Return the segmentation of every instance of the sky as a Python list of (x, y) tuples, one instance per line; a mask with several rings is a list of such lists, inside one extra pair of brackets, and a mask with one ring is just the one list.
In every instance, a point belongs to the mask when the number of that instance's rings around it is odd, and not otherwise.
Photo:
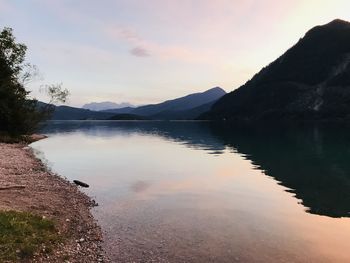
[(219, 86), (229, 92), (243, 84), (262, 68), (273, 61), (299, 40), (312, 27), (327, 23), (337, 18), (350, 21), (350, 0), (177, 0), (4, 0), (0, 0), (0, 26), (13, 28), (17, 41), (26, 44), (28, 48), (27, 61), (40, 69), (40, 75), (27, 87), (32, 91), (32, 95), (44, 101), (48, 99), (40, 90), (41, 85), (61, 83), (71, 94), (67, 105), (80, 106), (89, 102), (112, 101), (117, 103), (128, 102), (139, 105), (159, 102)]

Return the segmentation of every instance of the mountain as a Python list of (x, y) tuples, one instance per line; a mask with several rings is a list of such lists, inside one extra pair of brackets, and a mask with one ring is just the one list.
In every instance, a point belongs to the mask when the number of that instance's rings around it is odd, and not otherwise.
[[(104, 120), (109, 118), (113, 116), (115, 114), (104, 112), (92, 111), (85, 109), (66, 106), (54, 106), (54, 110), (51, 119), (54, 120)], [(47, 103), (39, 102), (38, 103), (38, 107), (45, 107)]]
[(118, 109), (128, 107), (134, 107), (132, 104), (124, 102), (119, 104), (112, 102), (106, 101), (104, 102), (93, 102), (86, 104), (85, 104), (81, 107), (84, 109), (88, 109), (94, 111), (99, 111), (111, 109)]
[[(214, 88), (201, 93), (191, 94), (187, 96), (168, 101), (158, 104), (142, 106), (136, 108), (128, 107), (117, 109), (112, 109), (100, 111), (94, 111), (87, 109), (64, 106), (56, 106), (51, 120), (129, 120), (147, 120), (151, 119), (164, 120), (179, 119), (177, 120), (186, 119), (194, 119), (204, 112), (208, 111), (215, 102), (226, 93), (225, 91), (220, 88)], [(41, 101), (40, 105), (45, 105)]]
[(163, 111), (153, 115), (151, 117), (156, 120), (193, 120), (195, 119), (203, 113), (208, 111), (210, 110), (212, 106), (217, 100), (215, 100), (210, 102), (187, 110), (171, 111)]
[(227, 93), (224, 90), (218, 87), (216, 87), (201, 93), (196, 93), (175, 99), (166, 101), (162, 103), (150, 105), (141, 106), (132, 111), (133, 114), (141, 115), (146, 116), (151, 116), (157, 114), (161, 112), (170, 111), (174, 112), (175, 111), (180, 111), (189, 110), (199, 106), (210, 102), (218, 99)]
[(220, 98), (226, 94), (224, 90), (218, 87), (215, 87), (204, 92), (191, 94), (186, 96), (167, 101), (157, 104), (147, 105), (138, 107), (134, 109), (128, 108), (106, 110), (106, 112), (111, 112), (119, 114), (124, 113), (132, 114), (141, 116), (145, 116), (154, 119), (193, 119), (197, 117), (202, 113), (210, 109), (211, 105)]
[(112, 109), (102, 110), (102, 112), (106, 112), (118, 114), (128, 114), (132, 112), (135, 108), (131, 107), (125, 107), (123, 108), (116, 108)]
[(299, 42), (271, 64), (264, 68), (243, 86), (224, 96), (214, 104), (210, 111), (201, 115), (200, 119), (233, 120), (350, 120), (350, 23), (342, 20), (335, 20), (327, 24), (312, 28)]

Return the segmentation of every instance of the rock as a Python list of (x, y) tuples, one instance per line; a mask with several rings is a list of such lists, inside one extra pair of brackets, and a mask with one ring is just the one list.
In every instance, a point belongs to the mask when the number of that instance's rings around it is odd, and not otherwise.
[(88, 188), (89, 186), (89, 185), (85, 183), (78, 180), (73, 180), (74, 183), (82, 187)]

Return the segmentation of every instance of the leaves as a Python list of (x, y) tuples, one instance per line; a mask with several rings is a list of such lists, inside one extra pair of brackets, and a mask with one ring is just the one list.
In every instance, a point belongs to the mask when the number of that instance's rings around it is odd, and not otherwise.
[(25, 59), (27, 48), (23, 43), (17, 43), (11, 28), (4, 28), (0, 33), (0, 131), (5, 132), (13, 136), (33, 133), (39, 127), (39, 123), (49, 118), (53, 110), (53, 106), (51, 104), (59, 102), (65, 102), (69, 94), (68, 90), (62, 88), (62, 84), (56, 85), (47, 85), (45, 89), (51, 101), (47, 107), (39, 107), (38, 102), (34, 99), (29, 98), (30, 92), (25, 89), (25, 85), (32, 81), (35, 77), (39, 75), (37, 67), (26, 62)]
[(67, 101), (68, 97), (70, 94), (68, 90), (62, 88), (62, 83), (60, 84), (56, 84), (46, 85), (41, 88), (41, 91), (43, 91), (49, 96), (50, 100), (49, 104), (60, 103), (64, 103)]
[(18, 76), (18, 74), (22, 71), (23, 67), (23, 63), (25, 59), (25, 56), (27, 48), (24, 44), (18, 43), (16, 43), (16, 39), (13, 35), (13, 31), (11, 28), (5, 27), (1, 33), (0, 34), (0, 50), (6, 61), (6, 63), (11, 69), (14, 76)]

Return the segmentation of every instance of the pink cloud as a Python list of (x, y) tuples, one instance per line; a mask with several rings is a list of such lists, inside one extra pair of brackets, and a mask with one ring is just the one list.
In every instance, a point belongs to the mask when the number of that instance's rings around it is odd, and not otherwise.
[(132, 48), (130, 51), (131, 54), (137, 57), (145, 57), (150, 56), (149, 52), (147, 52), (149, 51), (141, 47), (134, 47), (136, 48)]
[[(118, 33), (120, 36), (122, 38), (131, 42), (136, 41), (141, 41), (141, 38), (136, 32), (126, 28), (121, 28)], [(113, 35), (114, 34), (113, 31), (109, 32)]]
[(152, 55), (153, 58), (164, 60), (174, 60), (188, 62), (193, 63), (197, 63), (204, 62), (213, 63), (213, 58), (215, 55), (212, 51), (208, 50), (204, 50), (199, 47), (194, 48), (182, 45), (176, 45), (162, 44), (158, 42), (143, 38), (136, 30), (129, 27), (113, 26), (109, 26), (104, 29), (104, 32), (107, 37), (114, 41), (121, 41), (125, 43), (130, 46), (130, 54), (140, 57), (144, 57)]

